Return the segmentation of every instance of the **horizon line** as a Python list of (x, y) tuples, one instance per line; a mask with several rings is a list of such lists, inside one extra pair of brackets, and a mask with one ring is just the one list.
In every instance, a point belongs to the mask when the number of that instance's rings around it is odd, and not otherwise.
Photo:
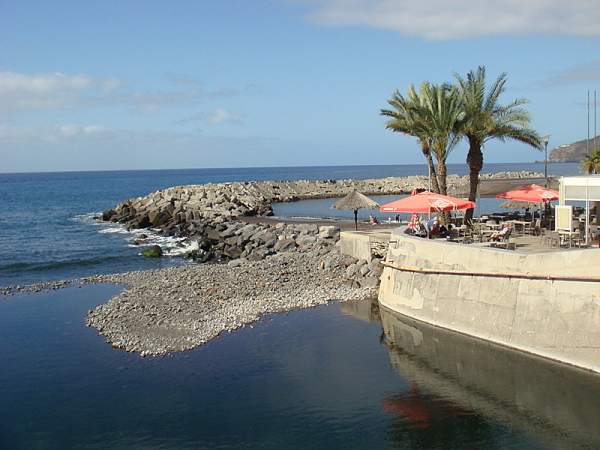
[[(206, 167), (184, 168), (145, 169), (106, 169), (58, 170), (36, 171), (26, 171), (0, 172), (0, 175), (55, 174), (66, 173), (90, 173), (123, 172), (147, 172), (170, 171), (201, 170), (221, 170), (244, 169), (286, 169), (309, 168), (351, 167), (381, 167), (404, 166), (427, 166), (426, 162), (420, 163), (379, 164), (343, 164), (339, 165), (329, 164), (318, 165), (266, 166), (249, 166), (227, 167)], [(535, 160), (524, 162), (490, 162), (486, 164), (506, 165), (511, 164), (543, 164), (544, 161)], [(548, 161), (548, 164), (575, 164), (575, 162)], [(467, 165), (463, 162), (447, 163), (447, 166), (460, 165)]]

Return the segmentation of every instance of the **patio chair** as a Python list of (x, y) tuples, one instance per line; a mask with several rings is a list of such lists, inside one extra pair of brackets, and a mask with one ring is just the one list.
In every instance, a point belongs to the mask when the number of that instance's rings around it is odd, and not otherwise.
[(466, 238), (472, 242), (483, 242), (483, 228), (484, 228), (481, 223), (476, 223), (474, 222), (471, 227), (469, 227), (466, 233)]
[(512, 229), (510, 229), (507, 233), (500, 237), (501, 238), (497, 241), (492, 241), (490, 245), (494, 247), (502, 247), (507, 249), (516, 249), (516, 243), (513, 239), (511, 242)]
[(541, 241), (541, 245), (544, 247), (555, 248), (559, 248), (561, 244), (561, 239), (559, 233), (555, 231), (550, 231), (542, 228)]
[(542, 223), (541, 218), (536, 218), (533, 222), (531, 227), (530, 229), (530, 233), (533, 235), (540, 235), (541, 233), (542, 227)]

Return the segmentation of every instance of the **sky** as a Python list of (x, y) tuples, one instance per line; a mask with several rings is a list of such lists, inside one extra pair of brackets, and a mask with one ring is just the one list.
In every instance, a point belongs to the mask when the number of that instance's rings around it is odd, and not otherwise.
[[(38, 2), (0, 0), (0, 172), (370, 164), (420, 164), (423, 158), (414, 139), (387, 131), (379, 113), (395, 90), (405, 91), (410, 83), (452, 81), (454, 73), (463, 74), (485, 64), (490, 81), (505, 71), (509, 80), (503, 102), (527, 97), (534, 129), (550, 136), (549, 149), (587, 137), (586, 90), (600, 89), (600, 2), (596, 0), (419, 0), (337, 0), (105, 1), (97, 2), (67, 1)], [(491, 142), (485, 148), (486, 162), (522, 162), (544, 158), (523, 144)], [(464, 162), (467, 146), (462, 142), (452, 151), (448, 162)]]

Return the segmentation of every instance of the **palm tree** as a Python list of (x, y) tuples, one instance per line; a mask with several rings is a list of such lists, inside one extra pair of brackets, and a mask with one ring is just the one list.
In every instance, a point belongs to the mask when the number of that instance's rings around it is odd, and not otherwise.
[(600, 174), (600, 148), (595, 149), (588, 155), (582, 160), (582, 166), (583, 170), (589, 174)]
[[(590, 154), (585, 157), (582, 161), (582, 166), (583, 170), (589, 174), (600, 174), (600, 148), (595, 148), (597, 149), (592, 150)], [(594, 208), (596, 217), (599, 217), (600, 209), (600, 202), (594, 201)]]
[[(529, 102), (525, 99), (517, 99), (505, 105), (499, 103), (500, 96), (504, 93), (508, 75), (502, 73), (488, 89), (486, 85), (486, 68), (480, 65), (476, 71), (470, 71), (465, 79), (458, 74), (454, 74), (457, 84), (457, 88), (460, 94), (464, 115), (464, 125), (463, 132), (469, 144), (469, 148), (466, 160), (470, 171), (470, 181), (469, 200), (476, 201), (479, 179), (479, 174), (483, 167), (483, 154), (482, 149), (487, 141), (492, 139), (507, 140), (513, 140), (524, 143), (538, 150), (543, 148), (541, 138), (537, 132), (530, 128), (530, 118), (528, 112), (522, 107)], [(470, 220), (473, 215), (473, 210), (467, 210), (465, 219)]]
[(422, 83), (419, 94), (411, 83), (408, 89), (407, 96), (403, 96), (399, 91), (396, 91), (388, 102), (393, 108), (392, 110), (382, 109), (381, 114), (392, 118), (386, 122), (386, 128), (390, 130), (411, 136), (416, 137), (421, 147), (421, 151), (427, 160), (433, 191), (439, 193), (440, 191), (437, 179), (436, 169), (431, 151), (431, 139), (429, 131), (425, 125), (427, 118), (427, 112), (425, 106), (425, 95), (426, 83)]
[(459, 141), (462, 136), (463, 118), (462, 102), (457, 89), (447, 84), (439, 85), (424, 83), (422, 90), (424, 101), (424, 109), (423, 120), (421, 126), (429, 135), (431, 146), (431, 152), (436, 156), (438, 171), (437, 175), (440, 193), (446, 195), (447, 191), (446, 179), (447, 175), (446, 160), (451, 150)]

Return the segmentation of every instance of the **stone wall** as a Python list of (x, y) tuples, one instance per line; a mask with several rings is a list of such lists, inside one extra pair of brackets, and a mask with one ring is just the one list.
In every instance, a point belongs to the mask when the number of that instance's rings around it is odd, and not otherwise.
[[(521, 350), (600, 372), (600, 283), (596, 282), (538, 280), (502, 277), (497, 278), (476, 276), (417, 273), (397, 270), (386, 266), (382, 276), (379, 297), (380, 303), (391, 310), (422, 321)], [(600, 251), (596, 249), (582, 249), (528, 254), (410, 237), (393, 233), (392, 239), (396, 244), (390, 246), (387, 259), (394, 264), (419, 268), (473, 272), (488, 272), (501, 274), (514, 273), (559, 276), (597, 276), (600, 265)]]

